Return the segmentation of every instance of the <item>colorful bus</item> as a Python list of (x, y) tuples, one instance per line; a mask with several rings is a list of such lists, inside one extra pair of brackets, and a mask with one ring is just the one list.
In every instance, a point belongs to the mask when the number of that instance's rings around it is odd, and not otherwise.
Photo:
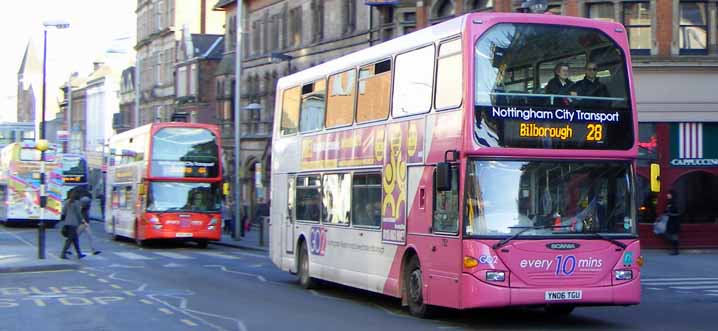
[(549, 313), (568, 314), (577, 306), (632, 305), (640, 303), (640, 268), (643, 262), (636, 231), (635, 170), (637, 125), (627, 33), (621, 24), (565, 16), (503, 13), (477, 13), (465, 15), (290, 75), (278, 81), (272, 151), (270, 256), (276, 266), (298, 275), (301, 286), (312, 287), (317, 278), (401, 298), (413, 316), (426, 316), (437, 306), (459, 309), (514, 306), (545, 307)]
[[(4, 147), (0, 152), (0, 222), (5, 223), (35, 225), (41, 221), (53, 228), (60, 219), (62, 202), (63, 182), (62, 171), (57, 156), (57, 146), (53, 145), (44, 153), (45, 161), (43, 165), (40, 151), (35, 148), (35, 142), (15, 142)], [(41, 194), (41, 176), (45, 173), (47, 199), (45, 208), (41, 208), (40, 200)]]
[(116, 238), (121, 236), (133, 239), (140, 245), (151, 239), (168, 239), (192, 241), (205, 248), (210, 240), (219, 240), (221, 236), (221, 220), (222, 176), (220, 136), (218, 128), (213, 125), (172, 122), (149, 124), (111, 137), (109, 155), (107, 156), (106, 203), (105, 230)]
[(62, 190), (62, 198), (67, 200), (69, 191), (75, 188), (82, 188), (89, 191), (90, 188), (87, 162), (85, 156), (80, 154), (61, 154), (57, 157), (61, 167), (63, 185)]

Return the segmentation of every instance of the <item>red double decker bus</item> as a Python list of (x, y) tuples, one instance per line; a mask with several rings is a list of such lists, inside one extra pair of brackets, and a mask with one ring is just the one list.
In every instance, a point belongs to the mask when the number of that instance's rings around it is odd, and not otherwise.
[(219, 129), (213, 125), (189, 123), (152, 123), (117, 135), (111, 138), (109, 154), (107, 158), (106, 202), (105, 229), (115, 237), (133, 238), (140, 246), (150, 239), (177, 239), (197, 242), (198, 246), (205, 247), (210, 240), (219, 240), (221, 235), (221, 225), (222, 181), (221, 148)]

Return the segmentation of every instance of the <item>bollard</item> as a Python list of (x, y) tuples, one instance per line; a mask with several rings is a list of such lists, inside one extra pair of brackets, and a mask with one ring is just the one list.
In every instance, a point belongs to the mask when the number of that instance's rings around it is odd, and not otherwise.
[(44, 221), (40, 221), (38, 225), (38, 259), (45, 259), (45, 225)]

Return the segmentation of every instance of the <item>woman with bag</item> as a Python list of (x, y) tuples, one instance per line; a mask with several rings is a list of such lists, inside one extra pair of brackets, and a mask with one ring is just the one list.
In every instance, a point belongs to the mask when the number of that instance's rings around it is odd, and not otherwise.
[(671, 190), (667, 195), (667, 202), (666, 206), (665, 213), (668, 217), (668, 221), (666, 226), (665, 235), (666, 239), (671, 243), (672, 249), (670, 255), (679, 255), (679, 235), (681, 228), (680, 219), (680, 215), (678, 210), (674, 199), (675, 195), (675, 191)]
[(68, 199), (63, 206), (62, 214), (65, 223), (62, 228), (62, 233), (66, 238), (60, 257), (63, 259), (67, 259), (67, 254), (71, 244), (74, 245), (78, 258), (80, 259), (86, 256), (81, 253), (77, 230), (83, 219), (82, 206), (78, 198), (79, 193), (75, 191), (71, 191)]

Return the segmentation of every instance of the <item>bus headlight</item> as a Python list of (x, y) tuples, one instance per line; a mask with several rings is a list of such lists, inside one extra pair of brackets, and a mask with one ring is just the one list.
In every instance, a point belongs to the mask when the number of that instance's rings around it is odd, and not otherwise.
[(632, 270), (615, 270), (615, 280), (631, 280), (632, 278)]
[(154, 216), (152, 216), (151, 218), (150, 216), (149, 222), (152, 224), (160, 224), (160, 221), (158, 217)]
[(160, 230), (162, 229), (162, 225), (160, 224), (156, 224), (152, 226), (154, 227), (153, 228), (156, 230)]
[(208, 225), (216, 225), (218, 222), (217, 218), (213, 217), (210, 221)]
[(486, 274), (486, 280), (489, 281), (501, 282), (505, 281), (505, 272), (501, 271), (487, 271)]

